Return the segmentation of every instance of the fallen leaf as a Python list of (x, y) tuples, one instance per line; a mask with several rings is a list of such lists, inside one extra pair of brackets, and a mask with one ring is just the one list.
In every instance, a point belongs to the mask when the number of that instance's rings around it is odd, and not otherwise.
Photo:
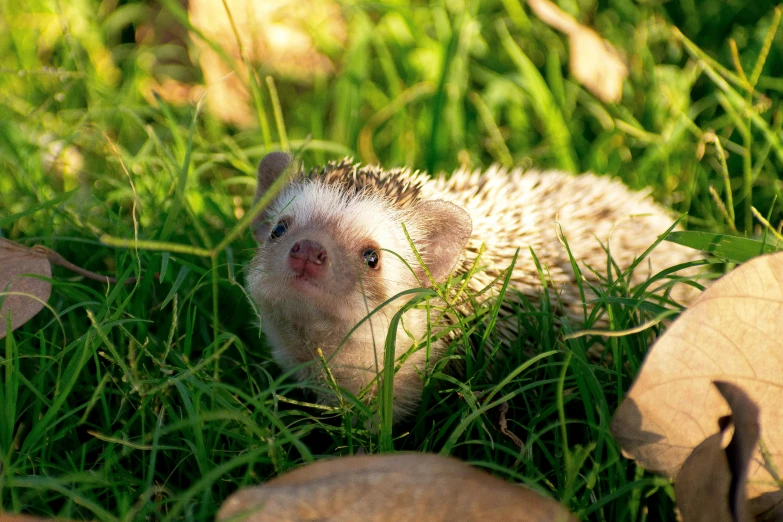
[(629, 73), (627, 67), (615, 49), (595, 31), (580, 24), (572, 17), (561, 10), (548, 0), (527, 0), (530, 7), (544, 23), (568, 35), (570, 54), (569, 64), (571, 72), (576, 80), (605, 103), (617, 102), (621, 99), (623, 82)]
[[(740, 388), (729, 383), (720, 381), (714, 383), (730, 407), (732, 416), (719, 420), (719, 431), (697, 446), (684, 463), (675, 480), (675, 493), (677, 505), (684, 522), (744, 522), (750, 520), (747, 507), (746, 488), (748, 466), (759, 439), (758, 407)], [(730, 443), (724, 447), (723, 441), (728, 436), (732, 437)]]
[(25, 274), (36, 274), (50, 279), (52, 274), (51, 265), (46, 254), (24, 246), (9, 240), (0, 238), (0, 296), (4, 296), (4, 300), (0, 310), (0, 340), (6, 336), (6, 320), (9, 310), (11, 314), (11, 330), (15, 330), (33, 317), (43, 308), (51, 293), (51, 282), (33, 277), (25, 276)]
[(731, 514), (728, 501), (728, 492), (731, 485), (731, 477), (727, 457), (723, 448), (723, 442), (726, 435), (724, 430), (709, 437), (696, 447), (683, 465), (675, 481), (675, 498), (682, 522), (735, 522)]
[[(783, 469), (783, 368), (783, 252), (756, 258), (742, 265), (713, 284), (691, 306), (665, 333), (652, 348), (626, 398), (618, 409), (612, 422), (612, 432), (626, 456), (636, 459), (642, 467), (674, 478), (692, 451), (709, 437), (719, 432), (717, 420), (731, 413), (730, 406), (713, 385), (713, 381), (725, 381), (740, 387), (759, 407), (760, 437), (768, 453), (770, 468)], [(780, 501), (781, 490), (759, 449), (755, 449), (748, 467), (747, 497), (751, 500), (749, 509), (753, 516), (766, 511)]]
[(570, 53), (569, 66), (574, 78), (602, 101), (608, 103), (614, 103), (621, 100), (623, 82), (628, 74), (627, 68), (617, 52), (611, 45), (593, 30), (581, 26), (569, 35), (569, 43)]
[(454, 459), (419, 453), (406, 454), (342, 457), (301, 467), (261, 486), (241, 489), (226, 500), (218, 513), (217, 520), (233, 519), (248, 522), (278, 521), (343, 520), (379, 521), (383, 520), (450, 521), (557, 521), (570, 522), (575, 520), (560, 504), (523, 487), (511, 484)]
[[(207, 108), (220, 119), (244, 128), (259, 124), (252, 108), (251, 73), (260, 67), (277, 78), (282, 77), (306, 83), (316, 78), (333, 75), (335, 67), (325, 51), (342, 49), (347, 37), (346, 21), (339, 2), (330, 0), (188, 0), (188, 22), (192, 27), (189, 41), (198, 51), (198, 60), (207, 90)], [(214, 49), (214, 42), (219, 42), (221, 53)]]

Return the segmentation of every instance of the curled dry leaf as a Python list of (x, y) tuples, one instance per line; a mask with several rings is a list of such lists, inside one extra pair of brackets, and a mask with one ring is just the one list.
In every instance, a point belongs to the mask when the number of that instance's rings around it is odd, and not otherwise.
[(509, 409), (509, 405), (508, 402), (502, 402), (499, 407), (499, 415), (498, 424), (499, 430), (524, 452), (525, 450), (525, 444), (518, 436), (508, 429), (508, 424), (506, 416)]
[[(675, 480), (675, 491), (677, 503), (683, 522), (744, 522), (750, 520), (747, 507), (746, 488), (748, 467), (759, 439), (758, 406), (738, 387), (730, 383), (720, 381), (713, 383), (731, 408), (731, 416), (722, 418), (719, 427), (720, 431), (697, 446), (684, 463)], [(732, 440), (726, 445), (722, 442), (730, 436)]]
[(615, 49), (597, 33), (579, 23), (548, 0), (527, 0), (530, 7), (542, 21), (551, 27), (568, 35), (570, 54), (569, 66), (574, 78), (596, 96), (607, 103), (620, 101), (622, 94), (622, 84), (628, 73), (627, 67)]
[(757, 448), (748, 466), (747, 498), (751, 499), (749, 507), (752, 517), (766, 511), (780, 501), (781, 492), (772, 469), (783, 470), (783, 369), (783, 252), (756, 258), (732, 271), (707, 289), (653, 346), (636, 380), (612, 421), (612, 431), (625, 455), (635, 459), (645, 468), (675, 477), (692, 451), (709, 437), (719, 432), (717, 420), (731, 413), (729, 405), (712, 383), (716, 381), (730, 382), (743, 390), (759, 407), (760, 437), (768, 451), (769, 467)]
[(227, 499), (219, 511), (217, 520), (237, 519), (247, 522), (321, 520), (351, 520), (374, 521), (388, 520), (445, 521), (459, 520), (464, 521), (571, 521), (575, 520), (560, 504), (522, 487), (511, 484), (454, 459), (428, 454), (385, 455), (344, 457), (308, 465), (283, 475), (262, 486), (242, 489)]
[(0, 294), (4, 294), (4, 300), (0, 310), (0, 339), (5, 338), (7, 314), (11, 312), (11, 330), (15, 330), (33, 317), (43, 308), (51, 293), (51, 282), (33, 277), (25, 276), (25, 274), (35, 274), (51, 279), (51, 264), (45, 254), (6, 239), (0, 238)]

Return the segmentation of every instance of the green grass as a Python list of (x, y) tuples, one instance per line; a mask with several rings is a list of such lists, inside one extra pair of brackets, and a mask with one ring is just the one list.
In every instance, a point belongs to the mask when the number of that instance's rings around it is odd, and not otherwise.
[[(549, 300), (520, 307), (516, 316), (525, 335), (510, 349), (501, 348), (493, 329), (466, 318), (472, 333), (456, 342), (450, 353), (466, 370), (454, 375), (438, 364), (426, 376), (421, 411), (409, 422), (375, 434), (360, 428), (371, 411), (352, 400), (337, 408), (323, 408), (272, 363), (241, 285), (254, 245), (241, 216), (251, 206), (257, 160), (286, 141), (311, 165), (351, 153), (360, 160), (448, 171), (462, 164), (485, 166), (492, 162), (603, 173), (621, 178), (633, 188), (650, 187), (656, 199), (687, 215), (687, 228), (715, 234), (731, 233), (769, 243), (767, 230), (751, 212), (754, 207), (775, 228), (781, 222), (782, 114), (783, 30), (767, 38), (775, 17), (774, 4), (703, 0), (663, 3), (564, 1), (559, 5), (596, 29), (624, 53), (631, 69), (621, 104), (605, 105), (575, 83), (567, 71), (567, 40), (541, 23), (518, 0), (446, 2), (345, 2), (348, 45), (328, 47), (338, 73), (307, 84), (263, 71), (254, 86), (260, 130), (225, 127), (205, 110), (145, 101), (140, 89), (150, 77), (197, 81), (200, 76), (180, 41), (133, 43), (133, 31), (153, 22), (159, 31), (182, 35), (182, 13), (135, 2), (113, 3), (0, 0), (0, 235), (28, 245), (44, 244), (85, 268), (125, 278), (138, 277), (136, 285), (105, 286), (56, 268), (50, 307), (0, 343), (0, 500), (1, 510), (99, 520), (207, 520), (237, 487), (259, 483), (309, 461), (366, 450), (426, 451), (454, 455), (508, 479), (527, 484), (558, 500), (585, 520), (673, 520), (673, 487), (622, 458), (608, 431), (611, 416), (662, 324), (622, 337), (569, 336), (584, 326), (556, 320)], [(616, 280), (599, 286), (599, 306), (613, 330), (628, 330), (662, 314), (660, 303)], [(508, 428), (525, 443), (522, 450), (497, 427), (499, 406), (506, 403)], [(120, 245), (131, 239), (169, 244), (137, 249)], [(742, 76), (733, 67), (730, 39), (736, 41)], [(50, 156), (57, 152), (71, 164), (53, 169)], [(588, 355), (603, 342), (605, 358)]]

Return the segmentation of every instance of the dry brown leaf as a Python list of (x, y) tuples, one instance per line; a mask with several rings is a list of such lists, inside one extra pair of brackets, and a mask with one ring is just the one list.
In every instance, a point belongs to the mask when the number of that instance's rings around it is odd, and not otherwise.
[(0, 294), (5, 293), (5, 298), (0, 309), (0, 339), (5, 338), (7, 314), (11, 311), (11, 330), (15, 330), (33, 317), (43, 308), (51, 293), (51, 282), (37, 278), (23, 276), (23, 274), (36, 274), (50, 279), (52, 274), (51, 264), (45, 254), (6, 239), (0, 238)]
[(783, 502), (779, 502), (775, 507), (766, 512), (756, 516), (755, 522), (779, 522), (783, 521)]
[[(0, 340), (6, 336), (5, 320), (9, 310), (12, 316), (11, 329), (14, 330), (36, 315), (44, 306), (51, 293), (51, 283), (34, 277), (24, 276), (24, 274), (34, 274), (50, 278), (52, 277), (52, 264), (63, 267), (86, 278), (109, 284), (118, 284), (117, 278), (99, 274), (82, 268), (70, 262), (51, 249), (40, 245), (30, 248), (0, 237), (0, 295), (6, 297), (0, 310)], [(131, 277), (123, 279), (122, 284), (135, 284), (138, 278)]]
[(593, 30), (581, 26), (569, 35), (570, 56), (569, 63), (570, 69), (575, 79), (601, 100), (607, 103), (614, 103), (621, 100), (623, 82), (628, 74), (627, 67), (614, 48)]
[(572, 17), (561, 10), (548, 0), (527, 0), (530, 7), (542, 21), (551, 27), (569, 35), (570, 60), (569, 65), (574, 78), (591, 92), (603, 101), (608, 103), (620, 101), (622, 95), (622, 84), (628, 73), (627, 67), (613, 46), (607, 42), (595, 31), (580, 24)]
[[(675, 491), (677, 506), (684, 522), (744, 522), (749, 520), (746, 496), (747, 469), (759, 439), (758, 406), (738, 387), (726, 382), (716, 382), (715, 385), (731, 408), (731, 417), (722, 419), (719, 432), (709, 437), (694, 449), (681, 468), (675, 480)], [(727, 446), (722, 443), (729, 434), (732, 439)], [(728, 429), (733, 426), (733, 435)]]
[(511, 484), (454, 459), (428, 454), (384, 455), (344, 457), (322, 461), (299, 468), (261, 486), (241, 489), (226, 500), (219, 511), (217, 520), (226, 520), (231, 517), (248, 522), (317, 520), (321, 521), (342, 520), (380, 521), (391, 520), (490, 522), (495, 521), (572, 521), (576, 520), (560, 504), (522, 487)]
[[(774, 469), (783, 470), (783, 359), (783, 252), (753, 259), (726, 275), (705, 291), (653, 346), (635, 382), (613, 418), (612, 431), (626, 456), (636, 459), (641, 466), (674, 478), (692, 451), (707, 438), (718, 432), (718, 419), (731, 413), (727, 402), (713, 385), (713, 381), (725, 381), (738, 385), (759, 407), (760, 437), (766, 448)], [(756, 449), (749, 465), (747, 491), (752, 515), (766, 511), (779, 501), (781, 490), (766, 467), (761, 453)]]
[(509, 438), (523, 451), (525, 450), (525, 444), (518, 436), (508, 429), (508, 424), (506, 416), (509, 409), (509, 405), (508, 402), (502, 402), (499, 407), (499, 413), (498, 426), (500, 431)]
[[(252, 105), (252, 97), (248, 89), (250, 78), (243, 62), (243, 54), (254, 67), (266, 71), (274, 71), (276, 75), (307, 82), (316, 77), (333, 74), (334, 66), (329, 58), (318, 49), (322, 47), (342, 46), (347, 36), (345, 22), (338, 2), (331, 0), (229, 0), (225, 2), (212, 0), (188, 0), (189, 23), (199, 32), (191, 34), (207, 89), (207, 108), (221, 120), (245, 127), (258, 124)], [(232, 69), (207, 41), (218, 42), (227, 55), (235, 62), (236, 69)], [(226, 9), (231, 12), (231, 20)]]
[[(727, 458), (723, 448), (723, 441), (726, 434), (724, 430), (709, 437), (695, 448), (683, 465), (675, 481), (675, 497), (682, 522), (734, 522), (728, 503), (728, 492), (731, 485), (731, 476)], [(709, 505), (709, 509), (704, 508)]]

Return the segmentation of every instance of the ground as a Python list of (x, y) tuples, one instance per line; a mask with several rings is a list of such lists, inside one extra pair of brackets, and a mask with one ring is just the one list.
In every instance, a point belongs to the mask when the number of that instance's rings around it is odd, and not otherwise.
[[(177, 2), (1, 1), (0, 33), (0, 236), (28, 245), (45, 244), (81, 267), (120, 278), (139, 277), (137, 284), (104, 285), (56, 267), (49, 307), (0, 343), (0, 506), (6, 511), (101, 520), (208, 519), (230, 493), (316, 459), (383, 450), (448, 453), (555, 498), (584, 520), (674, 520), (673, 488), (668, 480), (651, 475), (622, 457), (608, 430), (611, 417), (663, 322), (621, 337), (567, 335), (584, 326), (557, 322), (547, 301), (517, 311), (527, 335), (489, 366), (480, 345), (497, 346), (492, 329), (481, 326), (454, 351), (466, 370), (458, 376), (438, 371), (428, 374), (420, 412), (409, 422), (380, 433), (363, 430), (367, 409), (351, 402), (331, 411), (310, 403), (312, 397), (273, 365), (243, 290), (244, 270), (254, 245), (243, 218), (253, 199), (255, 164), (268, 150), (297, 149), (310, 166), (348, 155), (365, 162), (449, 172), (462, 164), (480, 168), (493, 162), (611, 175), (638, 189), (649, 187), (655, 199), (684, 216), (687, 229), (758, 238), (780, 224), (781, 113), (783, 29), (773, 33), (781, 12), (767, 2), (694, 0), (668, 3), (574, 0), (557, 2), (562, 9), (609, 40), (630, 70), (617, 103), (606, 103), (580, 85), (569, 71), (568, 38), (541, 22), (526, 4), (513, 0), (418, 2), (344, 2), (329, 25), (301, 22), (315, 53), (304, 72), (271, 62), (235, 79), (247, 87), (249, 116), (225, 122), (208, 102), (200, 104), (205, 76), (197, 63), (217, 42), (229, 51), (231, 34), (218, 40), (189, 27), (187, 13)], [(660, 316), (663, 304), (622, 284), (605, 283), (599, 308), (613, 331), (628, 330)], [(717, 274), (733, 265), (718, 257), (712, 267)]]

